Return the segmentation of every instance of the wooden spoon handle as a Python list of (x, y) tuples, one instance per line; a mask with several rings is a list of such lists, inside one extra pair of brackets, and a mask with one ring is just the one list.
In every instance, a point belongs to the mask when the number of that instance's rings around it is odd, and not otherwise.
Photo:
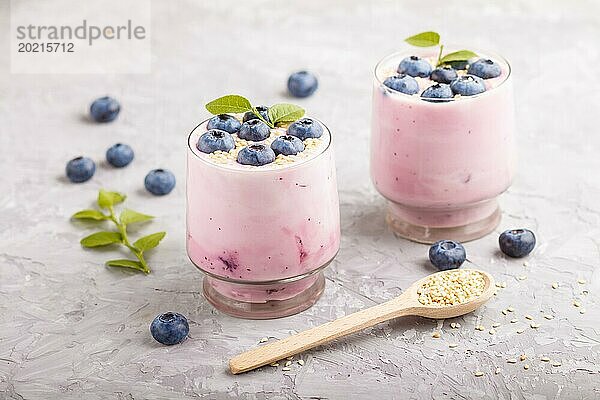
[(231, 359), (229, 363), (230, 370), (234, 375), (251, 370), (297, 354), (339, 338), (400, 316), (411, 314), (411, 306), (405, 296), (400, 296), (392, 300), (346, 316), (277, 341), (245, 352)]

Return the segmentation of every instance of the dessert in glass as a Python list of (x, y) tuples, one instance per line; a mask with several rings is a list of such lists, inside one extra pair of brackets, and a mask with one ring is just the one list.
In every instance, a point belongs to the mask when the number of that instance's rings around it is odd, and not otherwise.
[(300, 312), (315, 303), (324, 290), (323, 270), (333, 259), (338, 251), (340, 242), (340, 218), (335, 166), (330, 132), (324, 124), (314, 118), (303, 118), (288, 125), (271, 128), (251, 113), (246, 114), (243, 122), (235, 116), (225, 114), (217, 115), (195, 127), (188, 138), (187, 187), (187, 252), (190, 259), (205, 275), (203, 286), (204, 295), (217, 309), (234, 316), (255, 319), (277, 318)]
[(438, 50), (429, 48), (412, 48), (406, 51), (387, 56), (376, 65), (374, 78), (370, 169), (372, 180), (376, 188), (388, 201), (387, 223), (396, 235), (418, 242), (431, 243), (444, 239), (467, 241), (481, 237), (490, 232), (499, 224), (501, 217), (497, 197), (509, 187), (514, 173), (515, 157), (513, 146), (514, 112), (511, 72), (508, 62), (499, 56), (488, 52), (477, 52), (478, 58), (436, 67)]

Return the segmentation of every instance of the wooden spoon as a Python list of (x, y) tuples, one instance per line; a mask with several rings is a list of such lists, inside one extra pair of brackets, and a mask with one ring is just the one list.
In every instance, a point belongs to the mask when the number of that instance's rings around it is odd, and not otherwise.
[(495, 291), (493, 277), (485, 272), (477, 270), (464, 270), (478, 272), (484, 277), (485, 287), (481, 295), (464, 303), (444, 306), (436, 305), (424, 305), (419, 302), (417, 290), (421, 287), (424, 282), (432, 276), (447, 273), (443, 271), (426, 277), (416, 282), (399, 296), (389, 301), (346, 316), (277, 341), (245, 352), (231, 359), (229, 363), (230, 371), (234, 374), (242, 373), (300, 353), (315, 347), (397, 317), (412, 315), (436, 319), (443, 319), (456, 317), (472, 312), (491, 298)]

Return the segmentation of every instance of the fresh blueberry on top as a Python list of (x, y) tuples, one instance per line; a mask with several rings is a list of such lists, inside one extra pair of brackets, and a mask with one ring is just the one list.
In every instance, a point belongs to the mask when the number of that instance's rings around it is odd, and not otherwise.
[(171, 192), (175, 186), (176, 182), (175, 177), (170, 171), (162, 169), (156, 169), (149, 172), (146, 176), (144, 181), (145, 187), (149, 192), (153, 194), (158, 196), (165, 195)]
[(134, 158), (134, 153), (131, 147), (129, 145), (118, 143), (109, 148), (106, 153), (106, 159), (108, 163), (115, 167), (120, 168), (127, 166)]
[(288, 126), (287, 130), (287, 134), (293, 136), (297, 137), (302, 140), (309, 138), (318, 138), (322, 136), (323, 132), (323, 128), (320, 123), (310, 118), (305, 117), (298, 120)]
[(445, 67), (440, 67), (433, 70), (430, 76), (430, 79), (439, 83), (448, 84), (458, 77), (456, 70), (450, 67), (444, 66)]
[(80, 156), (69, 161), (66, 166), (66, 174), (68, 178), (71, 182), (78, 183), (84, 182), (88, 180), (94, 175), (96, 167), (94, 161), (87, 157), (82, 157)]
[(389, 77), (382, 83), (387, 87), (399, 92), (410, 95), (415, 94), (419, 91), (419, 86), (416, 80), (412, 77), (408, 75), (404, 74), (400, 74), (400, 75)]
[(243, 123), (238, 133), (238, 137), (245, 140), (254, 141), (261, 141), (267, 139), (270, 135), (270, 128), (263, 122), (258, 119), (252, 119)]
[(154, 339), (160, 343), (166, 345), (172, 345), (180, 343), (188, 336), (189, 330), (189, 325), (186, 317), (178, 313), (171, 312), (167, 312), (157, 316), (152, 322), (150, 326), (150, 331)]
[(519, 258), (526, 256), (535, 248), (536, 240), (534, 233), (530, 230), (526, 229), (511, 229), (503, 232), (499, 238), (499, 245), (502, 252), (510, 257)]
[[(268, 115), (268, 107), (264, 106), (257, 106), (256, 109), (263, 118), (265, 120), (268, 122), (271, 122)], [(257, 119), (259, 118), (254, 114), (255, 113), (249, 111), (244, 114), (243, 118), (243, 122), (246, 122), (250, 120)]]
[(220, 114), (214, 116), (208, 121), (207, 126), (207, 130), (216, 129), (227, 132), (231, 134), (238, 132), (241, 126), (241, 124), (239, 120), (232, 116), (227, 114)]
[(305, 147), (302, 141), (298, 137), (289, 135), (283, 135), (276, 138), (271, 144), (271, 148), (275, 153), (276, 155), (280, 154), (287, 155), (295, 155), (303, 151)]
[(197, 145), (198, 150), (204, 153), (212, 153), (218, 150), (222, 151), (227, 152), (235, 148), (235, 141), (231, 134), (222, 130), (215, 129), (211, 129), (200, 136)]
[(463, 246), (459, 243), (449, 240), (441, 240), (432, 245), (429, 250), (429, 258), (432, 264), (440, 271), (459, 268), (463, 264), (466, 259), (466, 252)]
[(423, 91), (421, 95), (422, 98), (427, 101), (433, 101), (431, 102), (442, 101), (436, 99), (448, 99), (453, 97), (453, 93), (448, 84), (436, 83)]
[(468, 69), (469, 74), (477, 76), (481, 78), (486, 79), (495, 78), (501, 75), (502, 70), (499, 64), (489, 59), (479, 59), (468, 66), (470, 67)]
[(400, 63), (397, 70), (398, 74), (405, 74), (409, 75), (413, 77), (428, 77), (432, 71), (432, 67), (428, 61), (416, 56), (411, 56), (403, 59)]
[(479, 94), (485, 92), (486, 88), (484, 83), (482, 79), (478, 77), (471, 75), (460, 76), (450, 83), (450, 87), (453, 92), (460, 95), (465, 96), (470, 96)]
[(262, 144), (253, 144), (248, 146), (241, 149), (238, 154), (237, 158), (237, 162), (244, 165), (262, 166), (271, 163), (275, 160), (275, 153), (271, 148), (266, 146)]
[(294, 73), (289, 76), (287, 83), (287, 87), (290, 94), (295, 97), (302, 98), (307, 97), (311, 95), (315, 92), (318, 87), (318, 81), (315, 75), (309, 72), (305, 71), (300, 71)]
[(118, 115), (120, 111), (120, 104), (113, 98), (107, 96), (96, 99), (91, 105), (90, 108), (90, 113), (93, 119), (97, 122), (109, 122), (114, 120)]

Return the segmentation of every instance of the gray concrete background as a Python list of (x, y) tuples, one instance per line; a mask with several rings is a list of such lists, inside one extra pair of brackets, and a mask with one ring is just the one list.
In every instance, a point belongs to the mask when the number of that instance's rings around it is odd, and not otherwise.
[[(0, 398), (17, 399), (186, 399), (191, 398), (240, 399), (378, 398), (591, 399), (600, 397), (600, 313), (598, 309), (600, 286), (600, 138), (598, 134), (600, 5), (593, 1), (376, 1), (177, 1), (153, 1), (153, 74), (144, 75), (10, 75), (7, 52), (9, 11), (5, 0), (0, 5), (1, 38), (0, 119)], [(515, 183), (502, 197), (503, 221), (496, 233), (466, 245), (470, 264), (490, 272), (506, 285), (487, 306), (460, 319), (440, 321), (404, 317), (302, 355), (305, 365), (293, 364), (289, 373), (270, 366), (238, 377), (226, 373), (227, 358), (256, 345), (262, 337), (279, 338), (392, 298), (417, 279), (433, 271), (426, 261), (427, 247), (394, 238), (384, 225), (384, 201), (373, 191), (368, 174), (371, 72), (377, 60), (400, 47), (403, 37), (432, 27), (450, 41), (496, 50), (512, 61), (515, 81), (520, 163)], [(327, 291), (315, 307), (298, 315), (273, 321), (245, 321), (217, 313), (200, 295), (201, 274), (189, 263), (184, 250), (185, 137), (206, 114), (202, 104), (225, 93), (238, 92), (261, 104), (286, 100), (283, 87), (289, 72), (306, 67), (319, 75), (321, 87), (314, 97), (298, 102), (330, 126), (336, 139), (343, 236), (341, 252), (327, 272)], [(117, 251), (84, 251), (77, 242), (94, 227), (68, 221), (72, 212), (91, 205), (100, 187), (127, 192), (129, 207), (158, 216), (143, 232), (166, 229), (168, 236), (150, 259), (154, 272), (149, 276), (108, 269), (102, 264)], [(68, 184), (62, 176), (66, 161), (81, 153), (102, 161), (106, 148), (118, 141), (130, 143), (137, 153), (133, 165), (117, 171), (100, 164), (95, 177), (83, 185)], [(169, 309), (188, 315), (191, 326), (190, 338), (182, 345), (164, 348), (153, 341), (147, 329), (154, 316)], [(497, 233), (509, 227), (531, 227), (540, 241), (527, 266), (497, 254)], [(92, 125), (83, 117), (91, 99), (109, 92), (124, 104), (119, 120), (109, 125)], [(156, 166), (171, 169), (179, 179), (171, 195), (156, 199), (143, 191), (143, 175)], [(506, 360), (527, 353), (527, 361), (509, 365)], [(541, 328), (531, 329), (525, 315), (532, 315)], [(559, 367), (540, 361), (542, 355), (562, 363)], [(516, 311), (505, 316), (500, 312), (511, 305)], [(460, 322), (461, 329), (450, 329), (450, 322)], [(486, 331), (499, 322), (495, 336)], [(436, 329), (442, 332), (440, 340), (431, 337)], [(571, 305), (576, 298), (582, 302), (581, 309)], [(561, 286), (554, 291), (549, 285), (556, 280)], [(480, 323), (487, 328), (482, 332), (473, 329)]]

